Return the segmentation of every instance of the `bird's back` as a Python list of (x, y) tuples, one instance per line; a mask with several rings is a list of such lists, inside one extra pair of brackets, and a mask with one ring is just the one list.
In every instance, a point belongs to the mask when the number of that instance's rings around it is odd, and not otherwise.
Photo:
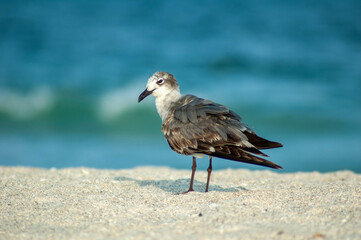
[[(225, 106), (191, 95), (184, 95), (177, 101), (172, 106), (169, 113), (162, 126), (162, 130), (171, 148), (178, 153), (187, 155), (198, 154), (206, 154), (212, 156), (262, 165), (263, 161), (270, 162), (251, 154), (267, 156), (257, 149), (263, 149), (283, 146), (280, 143), (269, 141), (258, 136), (241, 121), (241, 117)], [(277, 168), (280, 166), (269, 164), (273, 167)]]

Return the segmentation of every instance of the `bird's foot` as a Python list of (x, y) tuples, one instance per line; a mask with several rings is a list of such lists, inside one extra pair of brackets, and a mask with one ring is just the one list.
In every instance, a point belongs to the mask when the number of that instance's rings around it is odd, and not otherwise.
[(190, 189), (186, 191), (181, 193), (177, 193), (176, 195), (186, 194), (195, 190), (191, 189)]

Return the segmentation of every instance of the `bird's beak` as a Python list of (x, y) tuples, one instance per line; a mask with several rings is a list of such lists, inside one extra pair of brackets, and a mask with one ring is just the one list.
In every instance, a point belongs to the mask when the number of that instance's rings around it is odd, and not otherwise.
[(149, 95), (153, 93), (152, 92), (155, 90), (149, 91), (146, 89), (139, 95), (138, 100), (138, 104), (140, 102)]

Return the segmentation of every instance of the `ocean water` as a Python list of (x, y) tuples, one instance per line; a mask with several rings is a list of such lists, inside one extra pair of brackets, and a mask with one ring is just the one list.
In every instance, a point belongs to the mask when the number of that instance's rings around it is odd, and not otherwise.
[[(144, 89), (148, 77), (158, 70), (172, 72), (179, 82), (182, 93), (191, 93), (228, 106), (238, 113), (260, 136), (285, 144), (283, 148), (266, 151), (271, 160), (284, 167), (284, 172), (349, 170), (361, 173), (361, 22), (360, 16), (361, 2), (356, 0), (302, 1), (190, 1), (159, 0), (155, 1), (79, 1), (20, 1), (0, 1), (0, 165), (13, 166), (55, 167), (59, 168), (80, 166), (117, 169), (148, 165), (191, 168), (191, 157), (181, 156), (170, 150), (161, 132), (161, 121), (155, 109), (153, 97), (149, 97), (140, 104), (136, 103), (138, 96)], [(218, 159), (214, 161), (214, 169), (229, 168), (265, 169), (257, 166)], [(207, 159), (198, 160), (200, 170), (207, 168)]]

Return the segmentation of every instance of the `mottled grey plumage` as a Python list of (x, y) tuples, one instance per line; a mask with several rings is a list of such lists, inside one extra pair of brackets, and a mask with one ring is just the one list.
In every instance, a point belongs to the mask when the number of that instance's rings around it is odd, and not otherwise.
[(209, 180), (212, 168), (211, 157), (217, 157), (242, 162), (254, 164), (278, 169), (282, 167), (256, 155), (267, 156), (259, 150), (264, 149), (282, 147), (282, 144), (270, 141), (260, 137), (253, 131), (241, 122), (241, 117), (231, 110), (224, 106), (205, 99), (199, 98), (193, 95), (180, 95), (178, 84), (173, 75), (165, 72), (157, 72), (149, 78), (147, 88), (139, 97), (139, 102), (151, 93), (156, 97), (157, 110), (162, 118), (162, 130), (171, 148), (178, 153), (186, 155), (193, 155), (193, 162), (191, 184), (189, 191), (193, 191), (193, 181), (196, 164), (195, 158), (204, 155), (210, 156), (210, 165), (208, 169), (207, 187), (205, 191), (208, 191)]

